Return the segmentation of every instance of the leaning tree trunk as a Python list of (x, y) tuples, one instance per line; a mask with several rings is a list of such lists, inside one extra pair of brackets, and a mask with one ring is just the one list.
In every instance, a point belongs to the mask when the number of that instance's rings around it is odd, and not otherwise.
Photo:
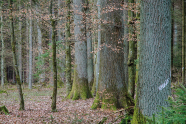
[(145, 1), (147, 0), (142, 0), (141, 2), (140, 25), (141, 23), (140, 36), (140, 41), (139, 45), (140, 49), (139, 54), (139, 67), (138, 80), (136, 98), (137, 99), (132, 122), (134, 124), (145, 123), (144, 116), (151, 116), (158, 112), (160, 106), (166, 106), (168, 105), (167, 101), (166, 101), (171, 92), (170, 85), (171, 87), (171, 0), (151, 0)]
[(100, 25), (101, 30), (100, 31), (101, 39), (98, 38), (98, 43), (100, 39), (100, 53), (99, 70), (98, 89), (96, 95), (96, 97), (92, 106), (92, 110), (98, 107), (104, 108), (102, 109), (108, 108), (115, 109), (121, 107), (127, 107), (127, 100), (126, 96), (127, 92), (126, 85), (124, 82), (124, 73), (123, 68), (124, 70), (123, 62), (124, 64), (123, 46), (122, 39), (123, 35), (122, 18), (123, 11), (121, 10), (122, 6), (121, 4), (122, 0), (98, 0), (98, 12), (102, 12), (102, 13), (98, 13), (98, 17), (100, 15), (101, 24)]
[(91, 93), (88, 86), (88, 82), (87, 67), (87, 51), (86, 32), (86, 28), (85, 24), (86, 18), (85, 12), (87, 8), (87, 0), (73, 0), (74, 6), (74, 20), (75, 26), (74, 30), (75, 36), (75, 56), (74, 75), (74, 80), (72, 88), (72, 90), (69, 95), (68, 98), (73, 98), (71, 99), (75, 100), (80, 98), (85, 99), (92, 97)]
[(12, 8), (13, 1), (11, 0), (9, 0), (10, 15), (10, 21), (11, 35), (11, 43), (13, 55), (13, 60), (15, 73), (16, 75), (17, 87), (19, 94), (20, 106), (19, 110), (24, 110), (24, 102), (23, 95), (22, 91), (20, 78), (19, 76), (19, 72), (17, 64), (16, 52), (15, 45), (15, 41), (14, 30), (13, 17), (12, 12), (13, 6)]
[(32, 0), (30, 0), (30, 26), (29, 39), (29, 80), (28, 78), (29, 85), (29, 89), (32, 89), (32, 9), (31, 11)]
[(66, 0), (67, 11), (66, 22), (65, 32), (66, 36), (66, 92), (68, 96), (69, 94), (72, 89), (71, 73), (71, 51), (70, 40), (69, 40), (71, 35), (70, 30), (70, 16), (71, 18), (70, 13), (70, 6), (71, 0)]

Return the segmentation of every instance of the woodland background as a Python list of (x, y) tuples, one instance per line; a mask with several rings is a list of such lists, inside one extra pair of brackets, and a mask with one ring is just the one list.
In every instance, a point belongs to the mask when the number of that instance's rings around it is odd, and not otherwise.
[(185, 57), (186, 27), (185, 8), (186, 4), (186, 0), (90, 0), (0, 0), (1, 29), (0, 34), (1, 65), (0, 112), (0, 123), (106, 123), (156, 123), (185, 123), (186, 108)]

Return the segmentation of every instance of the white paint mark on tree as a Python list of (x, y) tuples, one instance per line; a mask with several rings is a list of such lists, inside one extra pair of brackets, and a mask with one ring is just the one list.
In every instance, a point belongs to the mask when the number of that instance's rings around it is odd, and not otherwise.
[(157, 88), (160, 90), (160, 91), (166, 87), (168, 85), (170, 78), (169, 78), (167, 79), (166, 79), (164, 83)]

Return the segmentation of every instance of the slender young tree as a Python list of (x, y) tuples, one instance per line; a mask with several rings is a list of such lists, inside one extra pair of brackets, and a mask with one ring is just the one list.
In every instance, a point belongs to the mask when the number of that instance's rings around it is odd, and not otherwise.
[(127, 65), (128, 61), (128, 57), (129, 49), (128, 34), (129, 34), (128, 29), (128, 9), (127, 11), (128, 7), (127, 8), (128, 4), (128, 0), (124, 0), (124, 7), (123, 11), (124, 21), (124, 80), (126, 81), (124, 81), (127, 85), (128, 83), (128, 78), (129, 80), (128, 73), (128, 63)]
[(32, 5), (32, 0), (30, 0), (30, 23), (29, 27), (30, 25), (29, 39), (29, 80), (28, 78), (29, 85), (29, 89), (32, 89), (32, 64), (33, 66), (32, 61), (32, 56), (33, 58), (32, 53), (32, 9), (31, 11), (32, 7), (31, 9)]
[(71, 0), (66, 0), (66, 2), (65, 0), (67, 9), (66, 24), (65, 30), (66, 42), (66, 92), (68, 96), (69, 94), (72, 89), (71, 73), (71, 53), (70, 38), (71, 35), (70, 30), (70, 16), (71, 18), (70, 6)]
[(53, 50), (52, 54), (52, 58), (53, 70), (53, 92), (52, 99), (52, 103), (51, 107), (53, 112), (57, 111), (56, 110), (56, 102), (57, 98), (56, 100), (57, 94), (57, 68), (56, 53), (56, 33), (57, 35), (56, 28), (56, 20), (54, 16), (52, 10), (53, 12), (53, 0), (51, 0), (50, 3), (50, 15), (51, 13), (50, 18), (52, 29), (52, 52)]
[(88, 0), (87, 3), (88, 1), (87, 6), (88, 6), (86, 10), (85, 9), (86, 17), (86, 29), (87, 45), (87, 60), (88, 58), (87, 63), (87, 69), (88, 79), (89, 89), (91, 90), (93, 85), (94, 79), (94, 74), (93, 65), (93, 61), (92, 46), (92, 42), (91, 27), (92, 22), (91, 19), (90, 8), (91, 8)]
[[(22, 81), (22, 15), (19, 17), (19, 34), (18, 49), (18, 57), (19, 55), (18, 59), (19, 57), (18, 62), (19, 71), (20, 79), (21, 83)], [(19, 10), (21, 14), (22, 14), (21, 11), (21, 5), (22, 7), (21, 2), (21, 0), (19, 0)]]
[(160, 106), (168, 106), (167, 99), (171, 92), (170, 85), (171, 87), (171, 0), (150, 0), (146, 1), (146, 0), (141, 1), (140, 24), (141, 25), (140, 32), (140, 40), (139, 47), (140, 47), (139, 54), (139, 67), (138, 80), (136, 96), (136, 103), (132, 123), (133, 124), (145, 123), (145, 116), (149, 117), (158, 112)]
[(129, 31), (129, 45), (128, 60), (128, 79), (129, 77), (128, 82), (128, 93), (133, 97), (134, 97), (135, 81), (135, 65), (134, 61), (136, 58), (135, 42), (135, 37), (134, 39), (135, 32), (134, 27), (135, 29), (135, 23), (134, 8), (134, 0), (129, 0), (128, 3), (129, 4), (128, 7), (128, 15)]
[(17, 64), (16, 51), (15, 47), (15, 43), (14, 28), (13, 17), (12, 12), (13, 6), (12, 8), (13, 2), (13, 0), (9, 0), (9, 4), (10, 14), (9, 19), (10, 17), (10, 21), (11, 35), (11, 42), (13, 57), (14, 68), (16, 76), (17, 86), (17, 87), (19, 94), (19, 98), (20, 102), (19, 106), (20, 104), (19, 110), (24, 110), (24, 102), (23, 95), (22, 91), (20, 78), (19, 76), (19, 72)]
[(5, 48), (4, 43), (4, 39), (3, 35), (4, 37), (3, 32), (3, 16), (1, 8), (2, 9), (3, 2), (1, 6), (0, 4), (0, 10), (1, 20), (1, 24), (0, 22), (1, 26), (1, 43), (2, 41), (1, 45), (2, 43), (1, 49), (2, 47), (1, 56), (1, 87), (4, 87), (5, 79), (5, 74), (4, 70), (5, 66), (4, 57), (4, 51), (5, 53), (4, 49), (5, 50), (4, 46)]
[(74, 100), (81, 98), (82, 99), (86, 99), (92, 97), (91, 93), (88, 86), (88, 82), (87, 67), (87, 49), (86, 30), (86, 25), (85, 27), (86, 20), (86, 16), (85, 12), (86, 12), (88, 0), (73, 0), (74, 6), (74, 22), (75, 26), (74, 30), (75, 36), (75, 56), (74, 75), (74, 80), (73, 84), (72, 89), (68, 97), (68, 98), (72, 98)]
[(182, 82), (184, 85), (185, 81), (185, 0), (182, 0)]

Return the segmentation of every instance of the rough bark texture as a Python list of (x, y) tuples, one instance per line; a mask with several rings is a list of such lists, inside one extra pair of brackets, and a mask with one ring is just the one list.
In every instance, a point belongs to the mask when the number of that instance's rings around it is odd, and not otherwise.
[[(29, 89), (32, 89), (32, 56), (33, 58), (32, 53), (32, 11), (30, 10), (30, 26), (29, 39), (29, 77), (28, 81), (29, 85)], [(32, 0), (30, 0), (30, 7), (31, 9), (32, 4)]]
[(136, 99), (136, 104), (133, 119), (132, 124), (144, 123), (144, 116), (152, 116), (152, 114), (157, 113), (159, 106), (167, 106), (168, 104), (166, 101), (171, 91), (170, 87), (171, 85), (171, 28), (171, 0), (142, 0), (141, 2), (140, 25), (141, 23), (140, 36), (140, 41), (139, 45), (140, 49), (139, 54), (139, 68), (138, 79)]
[(93, 109), (100, 107), (104, 109), (108, 108), (115, 109), (119, 107), (126, 107), (127, 104), (125, 94), (126, 96), (126, 85), (124, 82), (124, 78), (123, 63), (124, 63), (123, 46), (122, 40), (123, 32), (122, 22), (123, 16), (122, 18), (123, 11), (119, 9), (122, 7), (121, 4), (122, 0), (98, 0), (98, 13), (99, 11), (98, 16), (100, 16), (101, 24), (99, 25), (101, 30), (100, 31), (100, 35), (98, 31), (98, 43), (99, 45), (99, 41), (101, 45), (99, 47), (101, 48), (99, 52), (100, 52), (99, 69), (98, 89), (96, 95), (96, 97), (92, 106)]
[(69, 94), (72, 89), (71, 73), (71, 49), (70, 42), (69, 40), (71, 35), (70, 30), (70, 2), (71, 2), (70, 0), (66, 0), (67, 12), (66, 22), (65, 33), (66, 38), (67, 42), (66, 43), (66, 92), (68, 96)]
[(17, 87), (19, 94), (19, 98), (20, 102), (19, 106), (20, 104), (19, 110), (24, 110), (24, 102), (23, 95), (22, 91), (20, 78), (19, 76), (19, 72), (17, 64), (16, 51), (15, 47), (15, 43), (14, 28), (13, 20), (12, 11), (12, 7), (13, 1), (11, 0), (9, 0), (10, 18), (9, 16), (10, 20), (11, 35), (11, 43), (13, 55), (13, 60), (15, 73), (16, 75)]
[(135, 24), (134, 19), (135, 21), (134, 12), (134, 6), (133, 8), (134, 4), (134, 0), (129, 0), (128, 3), (128, 15), (129, 31), (129, 45), (128, 60), (128, 64), (127, 62), (128, 68), (128, 93), (133, 97), (134, 97), (135, 81), (135, 65), (134, 61), (136, 58), (135, 42), (135, 31), (134, 33)]
[(74, 76), (74, 80), (72, 88), (72, 90), (69, 95), (68, 97), (74, 99), (80, 99), (78, 98), (86, 99), (92, 97), (91, 93), (88, 86), (88, 82), (87, 67), (87, 50), (86, 29), (85, 25), (86, 17), (85, 13), (87, 5), (87, 1), (81, 0), (73, 0), (74, 6), (74, 20), (75, 26), (74, 30), (75, 36), (75, 57)]

